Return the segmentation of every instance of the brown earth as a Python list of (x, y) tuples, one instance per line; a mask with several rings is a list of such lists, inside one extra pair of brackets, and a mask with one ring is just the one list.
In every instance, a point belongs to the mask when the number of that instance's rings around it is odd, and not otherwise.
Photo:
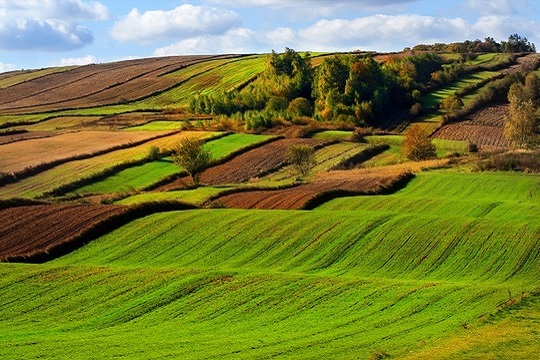
[(508, 113), (508, 105), (502, 104), (485, 107), (471, 114), (468, 119), (458, 122), (445, 125), (436, 131), (432, 137), (451, 140), (467, 141), (477, 144), (481, 150), (491, 150), (503, 148), (508, 148), (510, 145), (504, 136), (503, 132), (504, 126), (504, 118)]
[(61, 134), (60, 132), (56, 131), (35, 131), (33, 132), (27, 132), (15, 134), (5, 135), (0, 135), (0, 145), (3, 145), (24, 140), (34, 139), (38, 139), (43, 138), (55, 136)]
[(127, 208), (113, 205), (102, 206), (86, 205), (34, 205), (9, 208), (0, 210), (0, 222), (2, 226), (0, 230), (0, 260), (4, 260), (8, 257), (24, 256), (33, 253), (46, 251), (60, 243), (66, 242), (87, 230), (96, 223), (123, 212)]
[[(273, 170), (284, 164), (286, 160), (285, 153), (288, 147), (292, 144), (307, 144), (313, 146), (324, 145), (324, 141), (313, 139), (282, 139), (264, 145), (239, 155), (223, 164), (211, 167), (204, 171), (200, 177), (200, 183), (208, 185), (212, 185), (238, 183), (245, 182), (253, 178), (260, 176)], [(157, 189), (157, 191), (166, 191), (178, 188), (183, 188), (192, 183), (190, 178), (182, 178), (162, 186)]]
[(5, 114), (25, 112), (37, 112), (48, 111), (61, 108), (71, 108), (97, 106), (127, 101), (143, 97), (175, 85), (179, 79), (162, 76), (168, 73), (205, 60), (231, 57), (230, 54), (220, 56), (185, 56), (161, 57), (132, 60), (101, 64), (94, 64), (78, 67), (67, 71), (50, 74), (28, 81), (16, 84), (0, 90), (0, 111)]
[(214, 200), (215, 203), (229, 208), (256, 209), (302, 209), (311, 208), (323, 202), (339, 196), (350, 195), (385, 193), (392, 191), (408, 181), (412, 176), (406, 172), (394, 174), (359, 172), (348, 172), (345, 177), (342, 171), (327, 173), (318, 177), (315, 181), (290, 188), (279, 190), (263, 190), (238, 192), (222, 196)]

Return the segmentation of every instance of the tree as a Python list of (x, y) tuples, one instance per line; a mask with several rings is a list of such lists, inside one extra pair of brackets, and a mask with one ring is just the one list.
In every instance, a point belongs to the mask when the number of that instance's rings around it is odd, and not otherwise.
[(199, 139), (190, 137), (186, 137), (181, 140), (175, 145), (173, 154), (172, 155), (175, 164), (184, 168), (192, 178), (194, 185), (199, 185), (199, 176), (202, 171), (204, 171), (210, 162), (211, 158), (210, 152), (203, 147), (203, 142)]
[(407, 133), (402, 146), (402, 151), (404, 156), (411, 160), (417, 161), (435, 158), (437, 157), (435, 145), (432, 142), (427, 131), (424, 128), (417, 124), (416, 124), (411, 127)]
[(443, 114), (444, 119), (448, 119), (453, 117), (456, 116), (457, 112), (464, 106), (463, 102), (457, 95), (453, 94), (441, 100), (440, 107), (441, 111), (443, 111), (444, 115)]
[(537, 128), (538, 126), (538, 119), (537, 110), (532, 99), (527, 98), (527, 94), (524, 90), (523, 86), (519, 83), (514, 83), (510, 88), (508, 95), (509, 104), (509, 115), (505, 116), (504, 121), (504, 132), (505, 136), (515, 147), (522, 148), (533, 147), (538, 140)]
[(286, 153), (286, 157), (288, 162), (294, 166), (299, 172), (303, 176), (307, 176), (315, 164), (314, 153), (314, 149), (312, 146), (301, 144), (293, 144), (288, 147)]

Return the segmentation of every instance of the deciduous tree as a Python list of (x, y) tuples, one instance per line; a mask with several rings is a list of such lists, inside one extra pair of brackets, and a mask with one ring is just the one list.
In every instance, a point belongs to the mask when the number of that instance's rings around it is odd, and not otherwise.
[(402, 148), (403, 155), (409, 159), (416, 161), (430, 159), (437, 157), (435, 145), (432, 142), (427, 131), (424, 128), (417, 124), (411, 126), (405, 138), (403, 143)]
[(174, 151), (172, 155), (175, 164), (184, 168), (192, 178), (194, 185), (198, 185), (200, 173), (205, 170), (211, 159), (211, 153), (203, 147), (203, 143), (200, 139), (187, 137), (179, 141), (174, 148)]
[(308, 145), (300, 144), (293, 144), (287, 148), (286, 157), (289, 163), (293, 165), (299, 172), (303, 176), (307, 176), (315, 164), (314, 153), (314, 148)]

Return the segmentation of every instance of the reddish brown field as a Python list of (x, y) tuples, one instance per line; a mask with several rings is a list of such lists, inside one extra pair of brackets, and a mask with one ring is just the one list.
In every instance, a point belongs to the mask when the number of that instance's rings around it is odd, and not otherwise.
[(494, 106), (485, 107), (474, 113), (466, 120), (446, 125), (437, 130), (433, 136), (437, 138), (452, 140), (468, 141), (476, 144), (483, 150), (487, 150), (501, 148), (507, 148), (510, 144), (505, 138), (503, 133), (504, 121), (504, 116), (508, 114), (508, 105), (492, 105)]
[(268, 190), (248, 191), (240, 192), (222, 196), (216, 199), (215, 202), (228, 208), (257, 209), (301, 209), (310, 208), (319, 203), (341, 195), (373, 194), (383, 192), (399, 186), (399, 183), (404, 183), (409, 179), (409, 173), (387, 174), (367, 173), (345, 176), (340, 172), (330, 172), (310, 183), (303, 184), (298, 186), (281, 190)]
[[(244, 153), (223, 164), (209, 168), (201, 174), (200, 182), (207, 185), (228, 184), (245, 182), (251, 179), (262, 175), (284, 164), (286, 160), (285, 155), (286, 150), (290, 145), (299, 143), (313, 146), (322, 145), (324, 141), (313, 139), (282, 139), (267, 144)], [(192, 182), (187, 178), (182, 178), (158, 188), (159, 191), (165, 191), (177, 188), (181, 188)]]
[(60, 132), (50, 131), (36, 131), (34, 132), (28, 132), (16, 134), (4, 135), (0, 136), (0, 145), (3, 145), (19, 141), (33, 139), (37, 139), (49, 137), (54, 136), (61, 134)]
[(39, 112), (62, 108), (71, 108), (95, 106), (123, 102), (143, 97), (167, 88), (175, 84), (175, 79), (161, 76), (167, 73), (211, 58), (222, 58), (231, 56), (174, 56), (133, 60), (102, 64), (94, 64), (83, 66), (67, 71), (47, 75), (25, 82), (20, 83), (0, 90), (0, 110), (3, 114), (26, 112)]
[(67, 241), (85, 232), (94, 224), (124, 211), (125, 207), (109, 205), (105, 206), (83, 205), (34, 205), (30, 206), (14, 207), (0, 210), (0, 222), (2, 226), (0, 230), (0, 260), (4, 260), (8, 257), (23, 256), (38, 252), (46, 251), (54, 246)]

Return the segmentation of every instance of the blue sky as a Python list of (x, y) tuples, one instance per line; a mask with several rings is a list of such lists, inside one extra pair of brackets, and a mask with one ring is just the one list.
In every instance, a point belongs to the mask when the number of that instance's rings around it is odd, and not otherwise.
[(372, 50), (379, 51), (400, 51), (405, 47), (423, 43), (446, 42), (480, 39), (490, 36), (498, 41), (507, 39), (510, 34), (517, 33), (540, 46), (540, 0), (295, 0), (201, 0), (197, 1), (153, 0), (0, 0), (0, 71), (35, 68), (61, 65), (95, 63), (142, 57), (170, 55), (268, 52), (273, 49), (281, 52), (286, 46), (296, 50), (327, 51)]

